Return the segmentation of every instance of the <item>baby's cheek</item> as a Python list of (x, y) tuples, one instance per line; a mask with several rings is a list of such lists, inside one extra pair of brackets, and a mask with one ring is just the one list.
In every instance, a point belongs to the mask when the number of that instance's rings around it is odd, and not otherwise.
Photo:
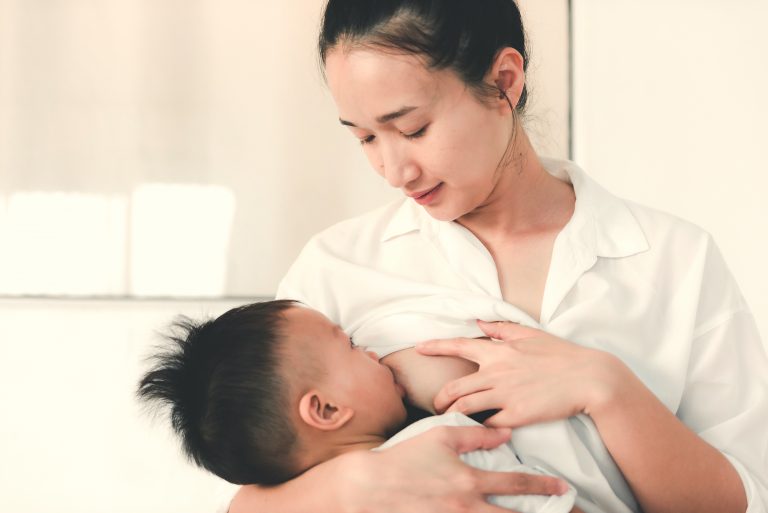
[(397, 381), (405, 388), (407, 401), (411, 404), (426, 411), (435, 413), (433, 403), (435, 396), (446, 383), (477, 371), (477, 364), (461, 358), (444, 356), (429, 356), (423, 355), (410, 348), (389, 355), (382, 359), (382, 363), (386, 364), (392, 369)]

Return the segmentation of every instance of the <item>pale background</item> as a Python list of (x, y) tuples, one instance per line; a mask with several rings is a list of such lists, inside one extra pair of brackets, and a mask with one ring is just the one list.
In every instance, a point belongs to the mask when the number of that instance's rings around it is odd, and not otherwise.
[(765, 158), (768, 147), (768, 32), (764, 29), (768, 16), (768, 0), (736, 0), (728, 2), (713, 0), (574, 0), (574, 50), (573, 139), (574, 159), (604, 186), (620, 196), (661, 209), (698, 224), (713, 234), (755, 315), (764, 338), (768, 335), (768, 166)]
[[(336, 113), (317, 71), (314, 50), (320, 0), (257, 2), (250, 0), (0, 0), (0, 296), (0, 405), (0, 511), (49, 512), (214, 511), (228, 491), (217, 480), (185, 464), (165, 425), (142, 414), (132, 395), (148, 349), (174, 314), (215, 315), (249, 297), (269, 296), (309, 234), (396, 196), (370, 169), (353, 139), (336, 121)], [(527, 125), (541, 153), (567, 157), (571, 143), (576, 160), (605, 185), (622, 196), (672, 212), (700, 224), (715, 234), (765, 333), (768, 329), (766, 204), (757, 200), (768, 184), (759, 155), (766, 139), (768, 72), (761, 49), (768, 48), (768, 36), (758, 31), (758, 22), (768, 18), (764, 1), (651, 0), (574, 0), (573, 134), (569, 132), (568, 21), (566, 0), (521, 1), (532, 42), (531, 103)]]
[[(338, 115), (322, 80), (316, 57), (316, 38), (322, 0), (257, 1), (249, 0), (115, 0), (100, 2), (90, 0), (0, 1), (0, 295), (40, 295), (176, 297), (269, 296), (309, 236), (339, 220), (363, 212), (398, 196), (369, 167), (354, 138), (337, 121)], [(567, 39), (565, 1), (530, 2), (532, 31), (547, 34), (535, 40), (530, 125), (544, 152), (567, 156)]]

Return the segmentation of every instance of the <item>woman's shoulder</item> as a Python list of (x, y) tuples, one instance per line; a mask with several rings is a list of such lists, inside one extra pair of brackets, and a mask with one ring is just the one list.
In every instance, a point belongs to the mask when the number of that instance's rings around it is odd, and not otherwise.
[(406, 198), (399, 198), (380, 207), (357, 216), (340, 221), (317, 233), (308, 240), (307, 247), (334, 248), (336, 252), (355, 247), (365, 246), (375, 248), (381, 240), (385, 238), (392, 223), (405, 215), (412, 214)]
[(673, 240), (678, 244), (691, 248), (697, 248), (711, 240), (709, 233), (699, 225), (672, 214), (656, 208), (638, 203), (616, 195), (604, 187), (574, 162), (543, 158), (542, 161), (549, 172), (558, 178), (568, 180), (573, 184), (577, 200), (577, 212), (581, 201), (583, 212), (589, 212), (594, 218), (598, 242), (604, 253), (610, 256), (623, 256), (644, 253), (655, 254), (666, 249), (669, 242)]
[[(302, 249), (278, 287), (278, 297), (289, 297), (303, 301), (318, 308), (318, 303), (307, 297), (310, 284), (316, 284), (318, 291), (339, 273), (351, 271), (350, 263), (359, 262), (369, 262), (378, 258), (381, 246), (381, 242), (393, 220), (408, 206), (402, 198), (363, 214), (338, 222), (311, 237)], [(320, 296), (326, 292), (318, 292)]]
[(648, 241), (649, 251), (640, 257), (649, 268), (656, 280), (664, 281), (679, 291), (687, 287), (692, 287), (689, 297), (697, 297), (700, 302), (707, 303), (699, 307), (701, 317), (708, 318), (716, 316), (717, 312), (738, 310), (744, 306), (743, 298), (718, 245), (711, 234), (707, 230), (692, 222), (663, 211), (627, 201), (626, 203), (632, 214), (636, 218)]
[(662, 210), (644, 205), (628, 200), (622, 200), (638, 223), (646, 237), (651, 248), (661, 249), (665, 248), (679, 250), (686, 248), (690, 250), (702, 250), (713, 243), (711, 234), (703, 227), (691, 221)]

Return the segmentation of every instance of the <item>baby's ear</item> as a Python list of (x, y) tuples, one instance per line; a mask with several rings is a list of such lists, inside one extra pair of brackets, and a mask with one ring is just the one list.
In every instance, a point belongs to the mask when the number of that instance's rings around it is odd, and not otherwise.
[(299, 401), (299, 415), (303, 422), (309, 426), (324, 431), (331, 431), (339, 429), (345, 425), (354, 415), (354, 409), (337, 404), (323, 393), (317, 390), (313, 389), (304, 394)]

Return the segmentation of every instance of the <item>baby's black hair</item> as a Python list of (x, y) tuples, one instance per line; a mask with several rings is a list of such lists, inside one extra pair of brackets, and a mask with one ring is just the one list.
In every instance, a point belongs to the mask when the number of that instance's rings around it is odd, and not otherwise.
[(136, 394), (141, 401), (169, 409), (172, 427), (181, 439), (184, 452), (195, 463), (230, 482), (238, 484), (278, 484), (299, 474), (294, 455), (298, 445), (295, 429), (288, 415), (288, 384), (281, 374), (281, 361), (284, 354), (280, 344), (283, 313), (297, 303), (288, 299), (251, 304), (232, 309), (215, 319), (199, 322), (183, 317), (172, 326), (172, 333), (166, 337), (168, 344), (151, 358), (153, 366), (140, 380)]

